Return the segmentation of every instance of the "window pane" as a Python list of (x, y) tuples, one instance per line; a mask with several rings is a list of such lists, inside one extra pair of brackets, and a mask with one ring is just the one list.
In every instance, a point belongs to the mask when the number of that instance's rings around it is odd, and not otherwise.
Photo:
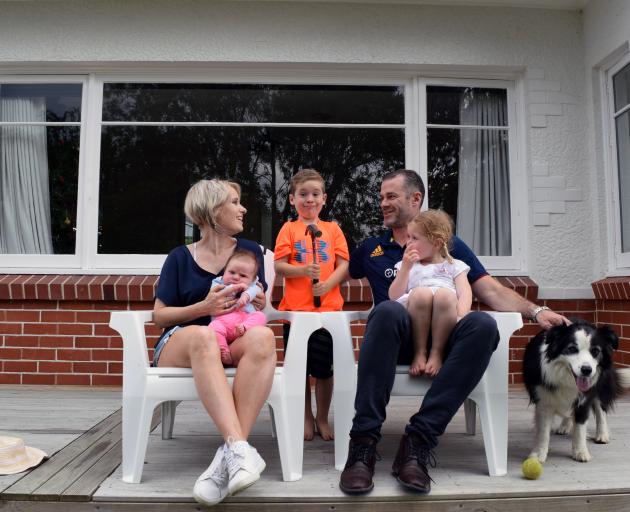
[(436, 124), (482, 126), (508, 126), (507, 109), (507, 93), (505, 89), (496, 89), (461, 87), (429, 86), (427, 90), (427, 124)]
[(511, 228), (508, 133), (504, 130), (458, 129), (428, 129), (427, 139), (428, 149), (428, 187), (429, 207), (443, 209), (449, 213), (455, 221), (457, 234), (470, 246), (477, 255), (488, 256), (511, 256)]
[(288, 198), (288, 179), (301, 167), (312, 167), (319, 170), (326, 180), (328, 199), (321, 216), (328, 221), (332, 216), (339, 222), (351, 246), (370, 234), (380, 231), (382, 222), (378, 201), (380, 178), (384, 173), (404, 166), (404, 129), (347, 129), (227, 127), (148, 127), (118, 126), (103, 128), (102, 135), (99, 212), (100, 222), (98, 252), (102, 254), (165, 254), (190, 236), (183, 213), (184, 197), (190, 185), (201, 178), (228, 178), (241, 184), (243, 191), (242, 201), (248, 211), (242, 236), (273, 247), (277, 233), (283, 222), (293, 214)]
[(619, 196), (621, 216), (621, 226), (622, 252), (630, 252), (630, 111), (627, 111), (616, 119), (617, 150), (619, 179)]
[[(82, 84), (1, 84), (0, 89), (0, 100), (13, 100), (17, 99), (41, 101), (45, 106), (45, 115), (40, 121), (53, 122), (81, 122), (81, 106)], [(0, 114), (0, 120), (7, 121), (34, 121), (27, 116), (29, 111), (17, 108), (17, 103), (3, 102), (5, 112)], [(7, 114), (11, 118), (6, 118)]]
[(615, 105), (615, 112), (630, 104), (630, 64), (625, 66), (622, 70), (613, 76), (613, 81)]
[(80, 127), (0, 126), (0, 254), (74, 254), (80, 132)]
[(103, 121), (180, 122), (275, 122), (291, 123), (404, 124), (404, 87), (331, 86), (242, 84), (121, 84), (109, 83), (104, 85)]

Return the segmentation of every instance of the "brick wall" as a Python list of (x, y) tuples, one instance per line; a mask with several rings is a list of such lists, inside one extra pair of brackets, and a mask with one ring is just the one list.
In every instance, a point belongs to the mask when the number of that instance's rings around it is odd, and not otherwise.
[[(0, 384), (28, 384), (121, 385), (122, 342), (118, 334), (107, 326), (111, 310), (152, 309), (156, 276), (94, 276), (0, 275)], [(569, 316), (580, 316), (590, 321), (611, 324), (622, 338), (617, 358), (618, 363), (630, 365), (630, 303), (624, 294), (625, 286), (630, 290), (630, 278), (623, 278), (625, 285), (605, 280), (592, 285), (597, 298), (593, 300), (567, 300), (537, 301), (538, 287), (532, 280), (522, 277), (500, 278), (503, 283), (530, 299)], [(537, 324), (525, 321), (525, 326), (514, 335), (510, 343), (510, 384), (522, 383), (521, 361), (524, 348), (528, 340), (539, 331)], [(370, 289), (366, 282), (356, 280), (342, 287), (347, 309), (366, 309), (372, 302)], [(152, 347), (161, 331), (154, 326), (147, 326), (147, 344), (151, 357)], [(363, 333), (363, 324), (352, 325), (354, 349), (358, 351)], [(277, 336), (278, 359), (282, 362), (282, 342), (280, 325), (272, 325)], [(282, 293), (281, 287), (275, 286), (273, 298), (278, 301)]]

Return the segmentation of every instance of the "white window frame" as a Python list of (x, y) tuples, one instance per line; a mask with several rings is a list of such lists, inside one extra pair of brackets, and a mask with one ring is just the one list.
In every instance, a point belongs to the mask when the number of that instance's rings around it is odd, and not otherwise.
[[(502, 275), (516, 275), (523, 272), (526, 267), (525, 257), (527, 241), (526, 236), (517, 236), (517, 234), (528, 233), (526, 209), (527, 205), (527, 182), (524, 167), (519, 157), (522, 153), (518, 127), (523, 115), (517, 115), (522, 109), (516, 93), (516, 83), (512, 81), (473, 79), (417, 79), (418, 112), (419, 138), (423, 141), (427, 141), (426, 104), (426, 90), (428, 86), (440, 86), (490, 88), (507, 90), (508, 125), (506, 130), (508, 134), (511, 224), (511, 256), (485, 256), (477, 255), (479, 259), (489, 271), (500, 270)], [(418, 168), (425, 184), (428, 188), (428, 166), (427, 144), (423, 143), (421, 147), (420, 163)], [(423, 204), (423, 209), (428, 208), (429, 190)]]
[(614, 97), (613, 76), (630, 63), (630, 54), (627, 54), (604, 72), (602, 78), (604, 82), (602, 89), (604, 94), (602, 111), (605, 118), (603, 123), (606, 140), (604, 155), (604, 162), (607, 173), (609, 205), (608, 212), (609, 225), (615, 231), (609, 239), (609, 270), (611, 275), (627, 272), (630, 267), (630, 252), (622, 252), (621, 219), (621, 214), (618, 159), (617, 148), (617, 138), (616, 134)]
[(417, 71), (400, 71), (375, 68), (359, 70), (338, 68), (324, 69), (296, 68), (273, 69), (269, 67), (258, 69), (211, 68), (204, 71), (177, 68), (140, 73), (132, 70), (111, 71), (107, 70), (65, 75), (1, 75), (1, 83), (56, 82), (75, 82), (83, 84), (77, 215), (76, 255), (0, 255), (0, 272), (9, 273), (158, 274), (166, 254), (133, 254), (117, 255), (97, 253), (98, 235), (98, 212), (103, 86), (107, 82), (160, 83), (250, 83), (327, 85), (402, 86), (405, 91), (405, 159), (407, 168), (418, 170), (426, 184), (427, 179), (426, 112), (426, 85), (443, 85), (507, 89), (508, 102), (512, 247), (512, 255), (502, 257), (482, 256), (478, 257), (490, 272), (499, 271), (503, 275), (520, 275), (526, 272), (527, 237), (517, 237), (516, 233), (527, 233), (527, 195), (519, 192), (527, 190), (527, 182), (522, 157), (525, 145), (523, 93), (521, 80), (516, 76), (505, 79), (429, 78)]
[(75, 250), (75, 254), (0, 254), (0, 272), (11, 273), (41, 273), (52, 271), (59, 273), (70, 273), (70, 271), (81, 270), (81, 248), (84, 244), (84, 236), (86, 232), (84, 219), (86, 210), (85, 193), (86, 180), (85, 149), (87, 117), (86, 106), (88, 95), (88, 78), (86, 74), (77, 75), (6, 75), (0, 76), (0, 83), (5, 84), (82, 84), (81, 117), (80, 123), (72, 122), (44, 122), (43, 126), (80, 126), (79, 166), (77, 173), (78, 177), (77, 190), (77, 206)]

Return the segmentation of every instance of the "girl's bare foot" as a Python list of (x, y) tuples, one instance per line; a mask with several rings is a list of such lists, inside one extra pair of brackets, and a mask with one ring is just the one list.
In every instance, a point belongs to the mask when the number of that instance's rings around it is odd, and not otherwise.
[(426, 374), (430, 377), (435, 377), (438, 373), (441, 368), (443, 363), (441, 354), (432, 351), (426, 365)]
[(234, 327), (235, 334), (237, 338), (243, 336), (245, 333), (246, 329), (244, 325), (243, 324), (239, 324)]
[(419, 376), (426, 372), (427, 360), (426, 354), (422, 353), (417, 353), (414, 357), (409, 369), (409, 374), (412, 376)]
[(317, 417), (315, 420), (315, 424), (317, 431), (321, 437), (325, 441), (329, 441), (334, 439), (333, 432), (327, 418), (321, 418)]
[(315, 422), (314, 418), (312, 414), (305, 414), (304, 431), (304, 440), (308, 441), (313, 440), (314, 436), (315, 426)]
[(233, 363), (233, 359), (230, 351), (228, 347), (224, 349), (223, 348), (219, 351), (221, 352), (220, 359), (221, 357), (221, 362), (225, 365), (232, 365)]

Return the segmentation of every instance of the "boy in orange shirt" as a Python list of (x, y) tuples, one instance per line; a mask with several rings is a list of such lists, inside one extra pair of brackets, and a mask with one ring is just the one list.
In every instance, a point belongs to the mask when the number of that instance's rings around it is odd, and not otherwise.
[[(323, 178), (316, 170), (303, 169), (293, 176), (290, 182), (289, 202), (297, 209), (298, 219), (284, 223), (277, 237), (275, 248), (275, 271), (285, 278), (285, 292), (278, 309), (294, 311), (337, 311), (342, 309), (343, 301), (339, 286), (348, 268), (349, 254), (346, 240), (339, 226), (334, 222), (320, 221), (319, 215), (326, 201)], [(327, 330), (320, 329), (311, 335), (308, 344), (304, 439), (312, 440), (315, 428), (324, 440), (332, 440), (333, 436), (328, 417), (333, 388), (332, 371), (332, 339)], [(315, 392), (317, 412), (315, 417), (312, 411), (309, 375), (316, 379)], [(314, 225), (321, 234), (316, 240), (313, 248), (313, 239), (307, 231), (309, 225)], [(314, 297), (319, 297), (321, 305), (315, 306)], [(285, 345), (288, 338), (288, 329), (285, 323)], [(314, 250), (317, 255), (317, 264), (313, 258)], [(314, 278), (320, 281), (313, 283)]]

